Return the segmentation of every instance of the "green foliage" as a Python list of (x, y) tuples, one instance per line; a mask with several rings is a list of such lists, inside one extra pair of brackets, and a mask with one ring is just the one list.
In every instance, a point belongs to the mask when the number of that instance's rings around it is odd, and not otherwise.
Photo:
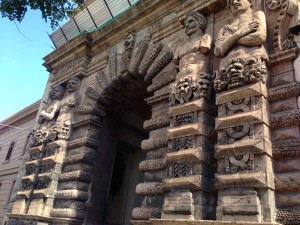
[(53, 29), (57, 27), (59, 22), (66, 18), (77, 8), (77, 3), (73, 0), (0, 0), (0, 12), (2, 16), (7, 18), (12, 21), (15, 20), (21, 23), (28, 9), (40, 10), (42, 14), (42, 18), (47, 22), (50, 21), (51, 26)]

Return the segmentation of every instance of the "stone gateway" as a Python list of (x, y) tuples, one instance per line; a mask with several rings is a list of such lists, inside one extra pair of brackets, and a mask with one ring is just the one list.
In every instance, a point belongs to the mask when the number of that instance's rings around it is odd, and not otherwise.
[(15, 185), (16, 196), (10, 203), (8, 214), (8, 225), (130, 225), (232, 225), (300, 225), (300, 108), (299, 102), (300, 87), (298, 50), (300, 45), (300, 0), (142, 0), (101, 29), (82, 33), (69, 41), (44, 58), (44, 65), (51, 74), (38, 117), (40, 128), (35, 134), (31, 146), (24, 157), (24, 162)]

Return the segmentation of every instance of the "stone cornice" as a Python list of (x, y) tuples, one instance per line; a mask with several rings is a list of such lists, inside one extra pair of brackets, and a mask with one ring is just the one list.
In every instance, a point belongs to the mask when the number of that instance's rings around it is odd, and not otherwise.
[[(28, 117), (29, 116), (37, 114), (38, 110), (41, 100), (39, 100), (24, 109), (20, 111), (8, 118), (2, 121), (1, 120), (1, 124), (3, 124), (10, 125), (20, 121)], [(0, 130), (4, 129), (8, 126), (0, 125)]]

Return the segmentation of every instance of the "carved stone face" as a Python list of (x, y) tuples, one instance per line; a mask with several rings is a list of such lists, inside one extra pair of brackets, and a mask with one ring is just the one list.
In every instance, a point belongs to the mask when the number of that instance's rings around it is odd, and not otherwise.
[(234, 15), (236, 15), (244, 12), (248, 9), (251, 8), (251, 2), (250, 4), (249, 0), (228, 0), (228, 3), (229, 7)]
[(129, 32), (130, 33), (126, 33), (124, 40), (124, 45), (126, 50), (127, 50), (134, 47), (134, 41), (135, 39), (134, 34)]
[(58, 138), (68, 140), (70, 136), (70, 126), (66, 125), (62, 126), (58, 135)]
[(79, 81), (78, 78), (71, 78), (68, 82), (66, 88), (67, 91), (69, 92), (73, 92), (77, 90), (79, 85)]
[(185, 33), (189, 36), (197, 32), (201, 27), (199, 23), (196, 18), (195, 18), (192, 16), (188, 16), (185, 21)]
[(52, 99), (60, 99), (58, 100), (62, 99), (63, 95), (64, 95), (64, 91), (63, 87), (55, 86), (51, 89), (51, 90), (49, 94), (49, 98)]

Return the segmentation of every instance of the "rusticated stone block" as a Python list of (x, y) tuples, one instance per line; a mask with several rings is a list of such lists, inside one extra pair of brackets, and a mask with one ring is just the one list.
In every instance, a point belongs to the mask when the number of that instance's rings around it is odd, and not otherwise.
[(165, 155), (168, 150), (167, 148), (161, 148), (161, 149), (149, 151), (147, 151), (147, 157), (145, 158), (150, 159), (156, 159), (165, 157)]
[(292, 143), (298, 140), (300, 137), (299, 127), (297, 126), (292, 126), (292, 127), (276, 129), (277, 130), (272, 130), (271, 133), (272, 141), (277, 142), (285, 141), (289, 141)]
[(167, 116), (163, 117), (156, 117), (145, 121), (143, 125), (143, 128), (146, 130), (153, 130), (168, 126), (169, 126), (170, 122), (170, 118)]
[(155, 138), (144, 140), (142, 141), (141, 146), (142, 150), (147, 151), (157, 149), (162, 147), (166, 147), (168, 143), (167, 138), (168, 137), (161, 137), (159, 138)]
[(65, 173), (75, 171), (79, 171), (79, 170), (84, 172), (91, 173), (93, 172), (93, 166), (88, 164), (80, 163), (76, 163), (78, 164), (73, 164), (64, 166), (63, 171)]
[(296, 97), (292, 97), (290, 98), (274, 102), (270, 105), (271, 113), (279, 113), (283, 111), (292, 110), (294, 110), (298, 108), (297, 104), (297, 100)]
[(299, 157), (300, 155), (300, 150), (299, 152), (300, 146), (300, 140), (288, 140), (290, 141), (274, 142), (273, 141), (272, 147), (273, 153), (273, 157), (276, 159), (292, 158)]
[(141, 162), (140, 162), (139, 166), (139, 170), (144, 171), (142, 172), (150, 171), (163, 170), (161, 169), (165, 168), (165, 159), (163, 158), (159, 158), (161, 159), (157, 159), (145, 160)]
[(25, 213), (26, 205), (25, 199), (17, 199), (13, 206), (12, 211), (11, 213), (14, 214), (23, 214)]
[(276, 190), (281, 191), (300, 191), (300, 172), (292, 172), (290, 173), (286, 173), (276, 174), (275, 177), (275, 186)]
[(86, 207), (85, 202), (80, 201), (66, 200), (56, 200), (54, 206), (54, 208), (63, 208), (80, 209), (84, 209)]
[(92, 178), (92, 174), (90, 173), (85, 172), (81, 171), (74, 171), (72, 172), (64, 173), (60, 175), (59, 180), (62, 181), (77, 181), (90, 182)]
[(40, 217), (43, 213), (44, 209), (45, 206), (42, 198), (36, 198), (38, 199), (33, 199), (30, 203), (29, 208), (27, 214), (30, 215), (40, 215)]
[(161, 216), (161, 208), (151, 208), (142, 207), (138, 208), (134, 208), (132, 212), (132, 218), (138, 220), (150, 220), (148, 219), (152, 218), (150, 219), (155, 218), (159, 219)]
[(218, 188), (240, 187), (244, 187), (263, 188), (268, 188), (275, 189), (274, 182), (274, 175), (272, 174), (261, 172), (256, 172), (254, 173), (247, 173), (227, 174), (216, 174), (216, 184)]
[(204, 162), (209, 163), (210, 161), (210, 156), (206, 153), (204, 152), (202, 148), (195, 148), (191, 149), (187, 149), (181, 150), (174, 152), (170, 152), (166, 154), (166, 160), (168, 164), (175, 162)]
[(200, 124), (187, 124), (189, 125), (179, 126), (181, 127), (169, 128), (168, 131), (168, 138), (170, 139), (187, 136), (188, 135), (202, 135), (207, 136), (207, 127), (204, 126)]
[(216, 99), (216, 103), (217, 105), (221, 105), (227, 102), (255, 96), (265, 96), (263, 97), (267, 98), (267, 92), (266, 85), (261, 82), (260, 82), (253, 84), (237, 88), (217, 94)]
[(295, 97), (299, 96), (300, 92), (300, 84), (295, 82), (296, 83), (291, 83), (287, 84), (272, 88), (268, 90), (268, 99), (270, 102), (274, 102), (279, 100), (286, 99), (290, 97)]
[(249, 139), (251, 140), (247, 140), (239, 142), (235, 142), (232, 144), (216, 145), (215, 148), (215, 153), (217, 158), (222, 157), (224, 157), (230, 155), (234, 155), (255, 154), (262, 154), (266, 153), (268, 155), (272, 155), (271, 143), (266, 139)]
[(289, 111), (285, 111), (280, 113), (272, 114), (270, 118), (270, 128), (272, 129), (276, 129), (280, 128), (289, 127), (297, 125), (300, 125), (300, 110), (291, 110)]
[(183, 189), (198, 190), (209, 191), (207, 190), (208, 182), (208, 178), (205, 177), (200, 175), (194, 175), (192, 176), (180, 177), (176, 178), (164, 179), (163, 182), (163, 189), (167, 191), (167, 190), (178, 189)]
[(66, 165), (80, 163), (84, 163), (88, 164), (93, 165), (94, 163), (95, 158), (93, 153), (91, 152), (87, 152), (89, 153), (83, 153), (71, 155), (69, 155), (65, 158), (64, 163)]
[(142, 183), (137, 185), (136, 188), (136, 193), (139, 195), (147, 196), (148, 195), (158, 195), (163, 194), (162, 185), (162, 183), (160, 182), (149, 182), (147, 183)]
[(81, 191), (86, 191), (87, 193), (89, 186), (89, 184), (85, 182), (75, 181), (67, 181), (65, 182), (59, 182), (58, 189), (59, 190), (71, 190), (73, 189)]
[(81, 191), (75, 190), (60, 190), (62, 191), (57, 191), (55, 195), (55, 199), (63, 199), (72, 200), (85, 201), (87, 200), (89, 196), (88, 192)]
[(208, 102), (205, 98), (201, 98), (184, 104), (171, 107), (170, 107), (169, 111), (169, 115), (172, 117), (173, 116), (180, 115), (196, 111), (201, 110), (203, 110), (209, 112), (211, 108)]
[(161, 182), (162, 180), (162, 179), (166, 178), (167, 174), (166, 170), (164, 170), (160, 171), (146, 172), (145, 171), (144, 178), (145, 182)]
[(250, 124), (265, 123), (267, 126), (269, 123), (267, 113), (266, 111), (262, 110), (254, 110), (256, 111), (247, 112), (236, 114), (230, 116), (220, 117), (216, 118), (216, 124), (215, 126), (216, 130), (227, 128), (235, 126), (241, 126), (246, 124)]
[(67, 209), (61, 208), (57, 209), (58, 208), (51, 210), (50, 215), (51, 217), (66, 218), (83, 219), (85, 218), (86, 212), (85, 210), (81, 209)]

